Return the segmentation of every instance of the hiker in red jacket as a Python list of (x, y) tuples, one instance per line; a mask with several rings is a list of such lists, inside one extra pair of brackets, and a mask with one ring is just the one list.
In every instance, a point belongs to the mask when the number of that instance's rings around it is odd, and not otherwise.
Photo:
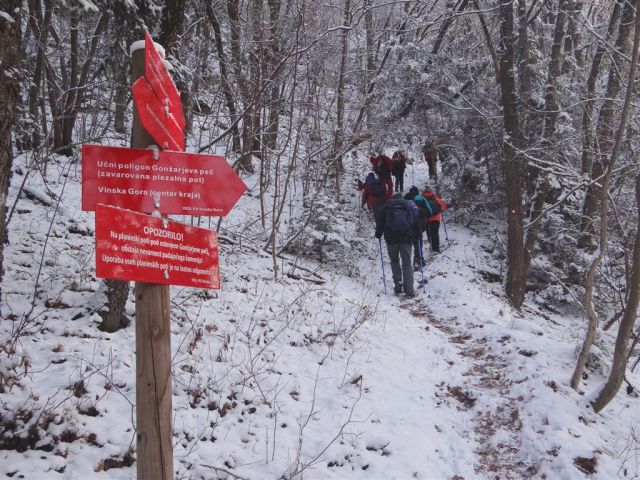
[(387, 192), (387, 199), (391, 198), (393, 194), (393, 185), (391, 177), (392, 168), (393, 164), (391, 159), (382, 153), (376, 157), (377, 156), (371, 156), (369, 159), (372, 165), (373, 170), (379, 177), (382, 182), (386, 184)]
[[(436, 253), (440, 253), (439, 231), (440, 223), (442, 220), (442, 216), (440, 212), (427, 218), (426, 233), (432, 252)], [(435, 199), (440, 206), (442, 212), (449, 206), (442, 199), (442, 198), (433, 192), (426, 186), (421, 195), (427, 199)]]
[(366, 177), (365, 183), (358, 181), (358, 189), (362, 191), (362, 195), (361, 206), (363, 209), (366, 204), (368, 210), (374, 213), (374, 217), (381, 205), (387, 200), (386, 195), (386, 188), (383, 183), (379, 180), (373, 172)]

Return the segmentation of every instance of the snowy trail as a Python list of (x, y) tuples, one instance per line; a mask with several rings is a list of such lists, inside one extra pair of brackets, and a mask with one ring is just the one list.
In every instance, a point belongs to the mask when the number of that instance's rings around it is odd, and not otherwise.
[[(445, 286), (459, 288), (466, 283), (456, 280), (455, 276), (465, 277), (465, 268), (450, 269), (464, 257), (464, 248), (451, 243), (447, 252), (437, 257), (431, 257), (427, 265), (428, 275), (431, 279), (426, 296), (422, 294), (416, 303), (401, 305), (416, 319), (423, 319), (447, 342), (457, 358), (448, 361), (448, 378), (445, 384), (439, 384), (441, 393), (456, 400), (458, 409), (467, 418), (468, 426), (464, 433), (466, 451), (462, 454), (472, 462), (464, 468), (452, 473), (449, 478), (531, 478), (537, 471), (537, 467), (522, 451), (520, 411), (521, 398), (515, 398), (511, 390), (512, 380), (505, 374), (510, 365), (503, 351), (510, 338), (507, 334), (498, 338), (488, 334), (485, 323), (493, 317), (493, 312), (477, 307), (484, 302), (453, 301), (442, 292)], [(460, 318), (459, 312), (463, 311), (468, 310), (467, 318)], [(451, 295), (454, 299), (467, 298), (464, 294)], [(435, 312), (429, 305), (439, 305)], [(460, 452), (456, 452), (452, 458), (460, 457)]]
[[(511, 393), (511, 382), (505, 374), (509, 364), (500, 350), (509, 339), (489, 335), (485, 324), (496, 318), (499, 308), (487, 302), (481, 290), (474, 287), (475, 276), (468, 267), (470, 254), (475, 255), (476, 247), (456, 243), (455, 228), (450, 228), (454, 240), (441, 255), (428, 257), (425, 275), (429, 280), (425, 292), (420, 291), (415, 301), (382, 294), (379, 309), (387, 315), (382, 330), (376, 333), (371, 326), (363, 335), (370, 339), (369, 348), (378, 354), (368, 361), (367, 369), (379, 372), (375, 379), (365, 379), (371, 396), (375, 395), (373, 414), (378, 420), (367, 429), (391, 453), (403, 455), (398, 465), (406, 465), (406, 471), (399, 471), (397, 477), (469, 479), (474, 478), (528, 478), (536, 470), (521, 452), (519, 403)], [(394, 394), (405, 394), (402, 411), (394, 410)], [(387, 279), (390, 284), (390, 274), (386, 252), (384, 257)], [(394, 444), (405, 444), (401, 453), (394, 449)], [(380, 398), (380, 389), (389, 393), (386, 398)], [(396, 440), (395, 429), (402, 431)], [(420, 273), (416, 273), (416, 283), (420, 278)]]

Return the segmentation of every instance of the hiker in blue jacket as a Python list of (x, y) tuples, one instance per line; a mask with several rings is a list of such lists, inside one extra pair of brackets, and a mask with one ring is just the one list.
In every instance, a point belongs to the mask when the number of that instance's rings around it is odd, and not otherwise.
[(375, 235), (379, 240), (384, 235), (391, 266), (394, 285), (394, 292), (398, 294), (404, 292), (407, 298), (415, 297), (413, 273), (411, 258), (412, 245), (420, 233), (420, 226), (418, 218), (416, 205), (402, 198), (402, 194), (395, 194), (389, 202), (384, 205), (376, 218), (376, 230)]

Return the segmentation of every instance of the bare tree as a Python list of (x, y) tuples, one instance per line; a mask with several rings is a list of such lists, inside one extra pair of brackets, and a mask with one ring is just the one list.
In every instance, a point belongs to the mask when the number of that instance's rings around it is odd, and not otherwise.
[[(630, 341), (637, 314), (638, 306), (640, 302), (640, 224), (636, 230), (636, 235), (633, 252), (632, 268), (628, 286), (628, 299), (625, 311), (619, 327), (615, 348), (613, 362), (610, 374), (606, 383), (593, 402), (593, 407), (596, 412), (601, 411), (614, 397), (622, 384), (626, 368)], [(593, 271), (606, 252), (607, 242), (607, 213), (609, 188), (609, 182), (616, 160), (621, 148), (628, 122), (634, 90), (634, 82), (637, 66), (640, 47), (640, 0), (635, 0), (633, 5), (635, 10), (634, 35), (631, 64), (629, 68), (629, 74), (624, 105), (619, 126), (615, 138), (615, 144), (602, 181), (600, 204), (600, 248), (601, 252), (592, 263), (587, 279), (591, 281)], [(640, 212), (640, 174), (636, 180), (636, 204)], [(623, 8), (633, 10), (630, 0)], [(590, 290), (591, 286), (587, 284), (584, 290)], [(621, 24), (621, 30), (625, 27)]]
[[(599, 247), (585, 274), (583, 306), (588, 322), (587, 330), (571, 381), (573, 389), (578, 388), (596, 332), (599, 317), (593, 305), (593, 298), (596, 273), (607, 253), (608, 239), (608, 203), (611, 179), (614, 167), (621, 150), (628, 121), (633, 90), (633, 81), (629, 81), (624, 105), (617, 130), (613, 128), (614, 110), (614, 103), (622, 81), (619, 74), (618, 66), (612, 61), (607, 88), (608, 95), (601, 109), (598, 129), (599, 147), (594, 173), (599, 176), (594, 179), (599, 183), (597, 203), (599, 207)], [(638, 26), (640, 17), (634, 13), (634, 7), (640, 0), (625, 0), (616, 46), (623, 56), (629, 50), (628, 41), (634, 17), (635, 21), (634, 47), (629, 74), (630, 79), (635, 78), (635, 73), (638, 54), (638, 41), (640, 33)], [(602, 409), (608, 401), (601, 400), (600, 404)], [(616, 381), (611, 380), (609, 394)], [(610, 154), (607, 158), (608, 149), (604, 149), (611, 144)], [(613, 137), (601, 137), (605, 133)], [(635, 320), (635, 311), (632, 316)]]
[(514, 33), (514, 13), (512, 0), (500, 0), (500, 24), (501, 46), (502, 52), (500, 58), (500, 83), (502, 95), (503, 119), (505, 132), (503, 144), (505, 188), (507, 215), (507, 258), (508, 266), (506, 286), (506, 292), (509, 299), (515, 307), (519, 308), (523, 303), (526, 290), (526, 271), (523, 238), (524, 233), (523, 222), (522, 195), (522, 166), (518, 155), (520, 132), (515, 79), (515, 59), (514, 44), (512, 40)]
[(0, 281), (3, 274), (4, 246), (8, 238), (6, 219), (7, 211), (7, 197), (11, 176), (13, 160), (12, 133), (17, 114), (20, 91), (21, 43), (21, 21), (20, 12), (21, 2), (17, 0), (3, 0), (0, 4), (0, 10), (6, 14), (0, 17), (0, 66), (0, 128), (0, 265)]
[[(622, 0), (623, 5), (617, 39), (612, 53), (612, 59), (606, 91), (598, 116), (595, 136), (591, 145), (584, 145), (584, 148), (593, 152), (592, 156), (584, 158), (583, 162), (585, 168), (590, 167), (589, 173), (592, 180), (596, 180), (602, 177), (606, 170), (607, 160), (612, 149), (615, 129), (614, 123), (617, 106), (618, 97), (622, 88), (622, 79), (619, 73), (619, 66), (625, 62), (624, 55), (629, 50), (628, 46), (633, 18), (632, 0)], [(595, 226), (593, 219), (597, 217), (598, 201), (600, 197), (600, 181), (593, 181), (587, 189), (583, 210), (583, 220), (581, 230), (580, 246), (587, 247), (592, 244), (592, 239), (595, 233)], [(616, 15), (615, 7), (611, 17)]]

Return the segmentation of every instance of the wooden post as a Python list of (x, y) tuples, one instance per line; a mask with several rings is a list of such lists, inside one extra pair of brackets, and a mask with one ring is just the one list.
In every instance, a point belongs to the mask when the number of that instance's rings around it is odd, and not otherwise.
[[(173, 475), (172, 428), (171, 424), (172, 412), (170, 317), (169, 286), (136, 282), (135, 288), (136, 358), (136, 422), (137, 444), (137, 480), (171, 480)], [(156, 143), (141, 125), (134, 102), (134, 108), (131, 143), (132, 147), (144, 148)], [(145, 73), (145, 50), (141, 48), (134, 51), (132, 55), (132, 83)]]

